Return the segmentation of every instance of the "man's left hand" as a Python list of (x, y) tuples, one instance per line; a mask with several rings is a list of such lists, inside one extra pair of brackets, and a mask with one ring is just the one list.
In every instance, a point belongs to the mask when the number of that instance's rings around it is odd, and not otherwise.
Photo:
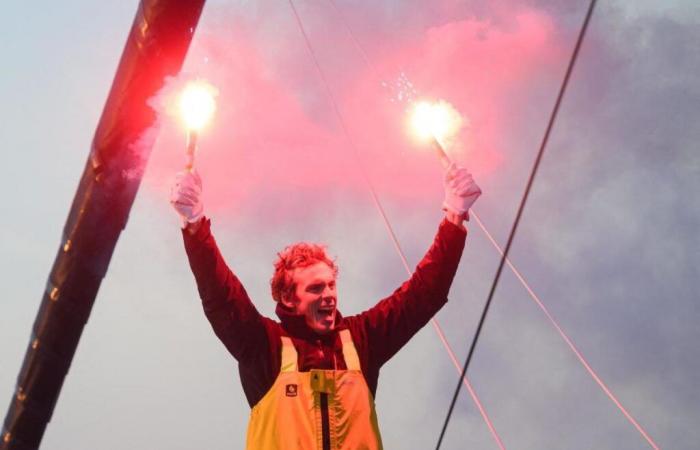
[(445, 199), (443, 203), (443, 210), (445, 210), (449, 219), (454, 222), (452, 219), (459, 218), (462, 220), (469, 218), (468, 211), (480, 195), (482, 191), (474, 181), (472, 175), (464, 168), (451, 163), (446, 172), (444, 180), (445, 195)]

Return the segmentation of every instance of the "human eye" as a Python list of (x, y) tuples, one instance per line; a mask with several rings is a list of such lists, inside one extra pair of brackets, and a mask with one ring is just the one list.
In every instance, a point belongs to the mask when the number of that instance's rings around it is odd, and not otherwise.
[(314, 283), (316, 284), (309, 285), (306, 290), (309, 292), (314, 293), (319, 293), (323, 291), (324, 285), (323, 283)]

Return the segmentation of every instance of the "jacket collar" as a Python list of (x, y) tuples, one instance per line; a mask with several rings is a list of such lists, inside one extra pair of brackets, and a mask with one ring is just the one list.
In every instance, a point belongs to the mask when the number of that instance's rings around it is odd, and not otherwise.
[(299, 338), (304, 340), (313, 341), (320, 340), (324, 341), (333, 339), (336, 333), (340, 328), (343, 319), (340, 312), (336, 310), (336, 318), (334, 331), (327, 334), (319, 334), (314, 331), (307, 325), (305, 317), (301, 315), (294, 314), (292, 310), (284, 306), (282, 303), (278, 302), (275, 310), (276, 314), (280, 320), (283, 328), (292, 337)]

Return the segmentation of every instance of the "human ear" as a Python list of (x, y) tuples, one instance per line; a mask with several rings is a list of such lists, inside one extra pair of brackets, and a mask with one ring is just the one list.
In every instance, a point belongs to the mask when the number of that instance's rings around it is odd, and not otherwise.
[(284, 307), (285, 307), (291, 310), (295, 310), (296, 308), (296, 302), (294, 301), (294, 297), (293, 293), (286, 293), (281, 296), (280, 301)]

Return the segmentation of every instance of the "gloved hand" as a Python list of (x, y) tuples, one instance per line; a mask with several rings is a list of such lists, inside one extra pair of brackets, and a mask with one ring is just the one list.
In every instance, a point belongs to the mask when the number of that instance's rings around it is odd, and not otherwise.
[(453, 161), (448, 168), (445, 174), (444, 182), (445, 194), (445, 199), (443, 203), (443, 210), (448, 211), (468, 219), (468, 210), (482, 193), (482, 191), (474, 181), (471, 174), (464, 168), (457, 166)]
[(203, 205), (201, 197), (202, 191), (202, 182), (198, 173), (194, 170), (190, 170), (178, 172), (175, 177), (174, 183), (171, 189), (170, 202), (183, 221), (183, 227), (190, 223), (194, 223), (200, 220), (203, 215)]

